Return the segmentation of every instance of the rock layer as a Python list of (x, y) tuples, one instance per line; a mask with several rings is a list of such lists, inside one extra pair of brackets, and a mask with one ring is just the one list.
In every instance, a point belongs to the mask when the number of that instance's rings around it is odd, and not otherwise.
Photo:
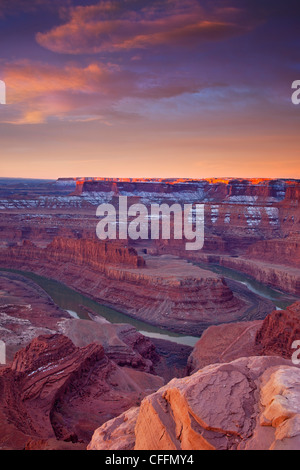
[(259, 346), (255, 344), (257, 334), (263, 323), (262, 321), (255, 321), (253, 322), (238, 322), (233, 324), (212, 326), (207, 329), (196, 344), (191, 354), (188, 359), (187, 368), (187, 373), (190, 374), (207, 366), (213, 364), (229, 362), (242, 357), (246, 357), (258, 355), (260, 350)]
[[(213, 273), (210, 273), (174, 256), (163, 256), (157, 257), (145, 256), (146, 265), (140, 267), (140, 258), (135, 251), (125, 251), (125, 255), (117, 249), (118, 258), (115, 259), (116, 249), (114, 244), (105, 243), (99, 251), (103, 257), (100, 262), (93, 257), (92, 253), (98, 243), (101, 247), (102, 242), (92, 242), (88, 240), (79, 240), (64, 239), (56, 240), (43, 250), (30, 242), (26, 242), (21, 246), (8, 248), (0, 250), (0, 260), (2, 265), (35, 272), (65, 283), (83, 293), (91, 296), (98, 301), (146, 322), (176, 331), (193, 335), (200, 334), (210, 324), (228, 322), (244, 318), (250, 305), (237, 296), (230, 290), (223, 279)], [(128, 265), (128, 259), (133, 259), (134, 267)], [(125, 264), (117, 262), (125, 258)]]
[(102, 345), (92, 344), (78, 349), (69, 339), (62, 335), (45, 335), (35, 339), (24, 349), (17, 353), (11, 367), (0, 370), (0, 414), (1, 418), (0, 447), (6, 449), (22, 449), (33, 441), (33, 446), (40, 441), (49, 443), (58, 441), (69, 442), (72, 449), (72, 443), (88, 442), (95, 428), (108, 420), (140, 402), (141, 398), (163, 384), (163, 380), (159, 377), (128, 368), (121, 368), (107, 358)]

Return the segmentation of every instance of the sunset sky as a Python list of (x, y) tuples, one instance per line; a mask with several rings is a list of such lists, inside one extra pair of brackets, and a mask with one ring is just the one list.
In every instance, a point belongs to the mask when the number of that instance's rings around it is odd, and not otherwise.
[(7, 89), (7, 105), (0, 105), (0, 176), (51, 178), (74, 176), (134, 177), (265, 177), (300, 178), (300, 105), (291, 104), (292, 82), (300, 79), (300, 0), (10, 0), (0, 0), (0, 79), (5, 81)]

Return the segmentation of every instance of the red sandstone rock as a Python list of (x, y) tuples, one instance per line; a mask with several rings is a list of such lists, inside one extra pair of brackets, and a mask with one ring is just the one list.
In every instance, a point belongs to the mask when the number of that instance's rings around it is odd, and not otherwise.
[(62, 335), (46, 335), (35, 339), (25, 349), (18, 351), (11, 366), (0, 371), (0, 414), (1, 418), (0, 447), (7, 449), (22, 449), (29, 442), (56, 440), (73, 443), (88, 442), (95, 428), (134, 405), (138, 404), (142, 397), (160, 387), (164, 381), (159, 377), (126, 368), (121, 368), (107, 358), (101, 345), (91, 344), (83, 348), (77, 348), (69, 339)]
[(292, 347), (294, 341), (300, 340), (300, 302), (296, 302), (285, 310), (275, 310), (267, 316), (264, 321), (244, 322), (235, 323), (230, 325), (225, 325), (212, 326), (205, 331), (200, 339), (196, 344), (188, 360), (188, 373), (190, 374), (210, 364), (221, 363), (228, 362), (243, 357), (247, 357), (259, 355), (272, 356), (278, 356), (283, 358), (290, 359), (295, 351)]
[(264, 321), (260, 329), (257, 333), (255, 343), (260, 349), (262, 355), (276, 355), (290, 359), (295, 351), (292, 347), (293, 341), (300, 341), (300, 302), (297, 302), (285, 310), (273, 311)]
[[(130, 412), (131, 419), (126, 420), (126, 413), (107, 423), (95, 432), (87, 449), (91, 450), (114, 450), (116, 436), (126, 449), (159, 451), (190, 450), (263, 450), (283, 448), (288, 449), (299, 449), (300, 441), (300, 370), (286, 360), (273, 357), (253, 357), (240, 359), (231, 363), (209, 366), (186, 378), (173, 380), (167, 385), (143, 400), (138, 411), (134, 410)], [(287, 400), (283, 401), (283, 396), (287, 396)]]
[(300, 291), (300, 269), (293, 266), (282, 265), (278, 264), (272, 264), (262, 260), (258, 261), (259, 260), (246, 259), (245, 257), (235, 258), (222, 256), (218, 259), (221, 265), (240, 271), (252, 277), (262, 283), (281, 290), (288, 293), (298, 296)]
[(59, 331), (66, 336), (71, 339), (74, 344), (79, 347), (84, 347), (91, 343), (97, 343), (102, 345), (108, 358), (120, 366), (128, 366), (143, 371), (152, 373), (154, 365), (159, 359), (154, 346), (150, 339), (142, 335), (132, 326), (125, 324), (112, 324), (108, 322), (100, 323), (87, 320), (82, 320), (72, 319), (70, 320), (62, 320), (59, 325)]
[[(91, 296), (96, 300), (111, 306), (141, 320), (179, 332), (195, 335), (200, 334), (209, 324), (229, 322), (243, 318), (249, 306), (229, 289), (224, 280), (215, 274), (201, 269), (185, 261), (173, 256), (162, 256), (158, 257), (146, 256), (146, 266), (135, 267), (138, 259), (135, 253), (131, 254), (135, 263), (134, 267), (114, 264), (115, 248), (110, 253), (110, 244), (105, 244), (99, 250), (103, 258), (100, 263), (91, 258), (95, 245), (102, 245), (101, 241), (93, 242), (86, 240), (57, 240), (44, 249), (36, 248), (30, 243), (26, 243), (21, 247), (16, 247), (0, 250), (0, 258), (2, 265), (11, 266), (25, 270), (31, 270), (69, 285), (78, 291)], [(107, 250), (107, 261), (104, 255)]]
[[(25, 195), (19, 192), (20, 183), (16, 182), (17, 192), (12, 185), (7, 192), (2, 187), (0, 238), (0, 244), (9, 245), (27, 240), (33, 241), (41, 247), (45, 247), (56, 237), (73, 240), (80, 246), (80, 238), (96, 240), (96, 208), (102, 196), (108, 202), (117, 195), (129, 194), (132, 199), (142, 202), (149, 206), (153, 202), (205, 203), (205, 247), (201, 252), (187, 253), (182, 242), (158, 240), (158, 251), (196, 259), (204, 253), (210, 256), (219, 255), (226, 266), (239, 270), (271, 286), (297, 295), (300, 289), (299, 252), (300, 208), (299, 204), (300, 184), (297, 180), (241, 179), (216, 179), (196, 180), (156, 179), (152, 180), (89, 178), (79, 178), (72, 182), (78, 184), (77, 195), (70, 196), (64, 185), (41, 185), (31, 193), (30, 188), (26, 188)], [(69, 246), (66, 252), (80, 263), (80, 254), (74, 252), (74, 247)], [(91, 249), (94, 255), (98, 250)], [(240, 258), (229, 258), (234, 255)]]
[(26, 443), (25, 450), (30, 451), (48, 451), (52, 450), (57, 451), (67, 451), (74, 450), (81, 451), (86, 450), (86, 444), (82, 443), (75, 443), (62, 441), (52, 438), (53, 439), (30, 440)]
[(133, 449), (135, 444), (135, 427), (139, 411), (139, 408), (132, 408), (125, 412), (118, 417), (107, 422), (94, 433), (93, 438), (86, 450), (117, 450), (121, 451)]
[(209, 327), (203, 334), (201, 338), (196, 344), (191, 354), (188, 359), (187, 369), (188, 375), (207, 366), (212, 364), (230, 362), (238, 358), (258, 355), (259, 348), (255, 346), (256, 335), (262, 325), (263, 321), (254, 321), (252, 322), (240, 322), (226, 325), (226, 324)]
[(247, 255), (252, 259), (264, 260), (275, 264), (279, 264), (289, 266), (294, 266), (300, 269), (300, 232), (298, 233), (289, 234), (289, 236), (282, 239), (266, 240), (260, 241), (249, 247)]

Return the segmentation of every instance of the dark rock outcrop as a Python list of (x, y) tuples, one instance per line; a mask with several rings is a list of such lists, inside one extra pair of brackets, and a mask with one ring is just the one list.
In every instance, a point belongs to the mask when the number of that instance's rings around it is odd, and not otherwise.
[(128, 368), (120, 368), (106, 356), (103, 347), (97, 343), (79, 349), (64, 335), (43, 335), (35, 339), (25, 348), (17, 353), (11, 366), (0, 370), (0, 416), (1, 420), (0, 439), (0, 447), (4, 449), (23, 449), (28, 443), (29, 449), (40, 441), (46, 447), (60, 441), (68, 443), (72, 449), (72, 443), (84, 443), (89, 441), (95, 428), (134, 405), (137, 405), (146, 394), (157, 389), (163, 384), (163, 380), (159, 377)]
[(256, 336), (255, 344), (259, 347), (262, 355), (275, 355), (290, 359), (295, 351), (292, 346), (295, 341), (300, 341), (300, 302), (297, 302), (285, 310), (273, 311), (264, 321)]
[(261, 355), (268, 356), (277, 356), (291, 360), (295, 351), (292, 347), (294, 341), (300, 341), (300, 302), (296, 302), (285, 310), (275, 310), (268, 315), (265, 320), (261, 321), (247, 322), (240, 322), (229, 325), (219, 325), (208, 328), (197, 343), (188, 359), (188, 373), (191, 374), (211, 364), (229, 362), (237, 359), (243, 357), (257, 356)]

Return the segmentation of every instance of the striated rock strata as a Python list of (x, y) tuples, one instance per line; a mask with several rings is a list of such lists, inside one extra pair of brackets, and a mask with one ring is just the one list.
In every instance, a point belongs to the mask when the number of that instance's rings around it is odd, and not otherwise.
[[(140, 258), (135, 251), (127, 248), (116, 248), (115, 244), (97, 242), (87, 240), (59, 239), (42, 249), (29, 242), (25, 242), (22, 246), (12, 247), (0, 250), (0, 259), (1, 265), (32, 271), (68, 284), (78, 291), (89, 295), (98, 301), (144, 321), (176, 331), (194, 335), (200, 334), (210, 324), (230, 322), (247, 317), (247, 311), (250, 307), (249, 303), (234, 295), (221, 277), (192, 265), (186, 261), (168, 255), (156, 257), (145, 255), (145, 261)], [(94, 257), (94, 250), (102, 255)]]
[(33, 340), (28, 346), (17, 353), (11, 366), (0, 370), (0, 449), (11, 449), (36, 448), (39, 442), (43, 448), (57, 448), (57, 440), (69, 444), (69, 448), (73, 448), (73, 443), (83, 444), (89, 441), (95, 428), (140, 402), (141, 398), (157, 389), (163, 384), (163, 380), (159, 377), (125, 367), (121, 368), (107, 358), (102, 345), (92, 344), (79, 349), (65, 336), (56, 334), (41, 336)]
[(263, 256), (259, 261), (250, 259), (243, 257), (238, 258), (226, 257), (219, 257), (220, 264), (226, 267), (245, 273), (260, 282), (293, 295), (299, 296), (300, 288), (300, 273), (299, 262), (298, 267), (285, 265), (268, 263), (267, 261), (263, 261)]
[(155, 364), (160, 361), (154, 345), (150, 340), (136, 330), (133, 326), (126, 324), (112, 324), (90, 311), (92, 320), (83, 320), (73, 318), (65, 311), (56, 306), (50, 297), (37, 285), (27, 278), (13, 273), (3, 272), (0, 276), (0, 339), (6, 343), (6, 360), (7, 364), (11, 363), (16, 352), (28, 345), (35, 337), (47, 334), (61, 333), (66, 336), (78, 347), (85, 347), (92, 343), (101, 344), (104, 348), (106, 355), (120, 366), (128, 366), (142, 371), (153, 372)]
[[(300, 231), (300, 180), (272, 179), (213, 178), (203, 180), (187, 179), (166, 179), (74, 178), (53, 182), (24, 182), (16, 180), (8, 183), (2, 180), (0, 190), (1, 221), (0, 226), (0, 247), (29, 240), (44, 248), (56, 237), (74, 239), (95, 239), (98, 220), (96, 213), (97, 206), (104, 202), (117, 202), (118, 196), (126, 195), (130, 200), (143, 203), (148, 207), (153, 203), (199, 203), (205, 205), (205, 241), (204, 250), (189, 254), (185, 249), (185, 243), (177, 240), (160, 240), (147, 247), (161, 254), (168, 253), (200, 261), (203, 254), (209, 257), (219, 258), (224, 265), (243, 272), (264, 283), (292, 294), (298, 294), (300, 287), (299, 235)], [(144, 248), (148, 244), (143, 241), (135, 242), (136, 247), (140, 246)]]

